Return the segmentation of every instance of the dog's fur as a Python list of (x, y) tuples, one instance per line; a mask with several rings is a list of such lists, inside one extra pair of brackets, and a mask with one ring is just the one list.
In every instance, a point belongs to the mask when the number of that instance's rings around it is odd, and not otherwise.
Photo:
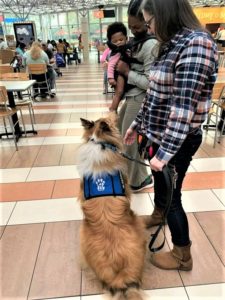
[[(94, 143), (99, 141), (109, 143), (115, 145), (121, 152), (122, 148), (122, 140), (116, 125), (117, 118), (116, 114), (112, 113), (106, 118), (102, 118), (94, 122), (82, 119), (81, 122), (84, 128), (83, 142), (78, 151), (78, 169), (81, 179), (80, 193), (79, 198), (84, 215), (84, 220), (81, 227), (81, 251), (89, 267), (93, 270), (105, 289), (109, 291), (111, 296), (115, 296), (118, 299), (141, 300), (142, 299), (140, 288), (141, 284), (145, 253), (145, 248), (146, 244), (144, 236), (144, 227), (141, 221), (130, 208), (130, 191), (127, 178), (127, 161), (120, 154), (109, 149), (102, 149), (101, 145)], [(82, 179), (84, 175), (94, 175), (108, 173), (114, 173), (116, 169), (121, 171), (125, 185), (125, 196), (112, 196), (98, 197), (87, 200), (84, 199), (83, 183)]]

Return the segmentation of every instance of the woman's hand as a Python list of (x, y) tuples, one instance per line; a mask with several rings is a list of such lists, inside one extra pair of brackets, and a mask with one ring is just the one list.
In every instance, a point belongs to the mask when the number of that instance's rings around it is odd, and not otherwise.
[(135, 141), (137, 137), (137, 133), (136, 130), (132, 129), (133, 128), (128, 128), (128, 130), (127, 130), (123, 140), (124, 144), (128, 145), (132, 145)]
[(157, 172), (158, 171), (162, 171), (163, 167), (165, 166), (167, 162), (162, 160), (163, 161), (158, 160), (155, 156), (150, 160), (150, 165), (151, 169)]
[(120, 74), (126, 76), (124, 77), (128, 77), (128, 76), (130, 69), (128, 64), (120, 60), (117, 64), (116, 69), (119, 73)]

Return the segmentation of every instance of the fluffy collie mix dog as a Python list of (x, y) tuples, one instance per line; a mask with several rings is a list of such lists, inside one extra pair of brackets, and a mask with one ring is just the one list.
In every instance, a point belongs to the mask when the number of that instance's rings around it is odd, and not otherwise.
[(81, 228), (81, 233), (80, 237), (82, 254), (88, 266), (92, 269), (107, 291), (109, 291), (109, 297), (115, 299), (142, 300), (143, 296), (140, 289), (144, 264), (146, 242), (144, 236), (144, 227), (142, 222), (134, 213), (130, 207), (131, 195), (127, 178), (127, 164), (126, 159), (121, 156), (118, 151), (122, 151), (122, 139), (116, 126), (117, 118), (116, 113), (111, 113), (108, 117), (99, 119), (95, 122), (81, 119), (82, 126), (84, 127), (84, 132), (83, 136), (84, 142), (79, 148), (77, 157), (78, 169), (81, 180), (80, 193), (79, 198), (84, 215), (84, 219)]

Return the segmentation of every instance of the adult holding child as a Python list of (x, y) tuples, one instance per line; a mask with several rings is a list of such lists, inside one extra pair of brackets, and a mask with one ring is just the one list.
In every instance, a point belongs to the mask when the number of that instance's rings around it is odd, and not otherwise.
[[(139, 111), (147, 90), (149, 82), (148, 78), (151, 64), (155, 57), (157, 52), (156, 39), (151, 35), (147, 33), (147, 29), (143, 15), (140, 9), (140, 7), (142, 0), (131, 0), (128, 7), (128, 25), (134, 37), (131, 43), (131, 58), (136, 60), (136, 62), (132, 62), (130, 65), (125, 62), (120, 60), (117, 65), (116, 69), (120, 75), (124, 77), (129, 85), (133, 85), (133, 88), (129, 89), (125, 94), (125, 100), (119, 112), (119, 126), (122, 136), (124, 136), (127, 130)], [(148, 187), (152, 186), (153, 182), (152, 181), (151, 175), (148, 175), (146, 167), (129, 160), (128, 165), (129, 179), (132, 190), (136, 192)], [(127, 146), (125, 144), (125, 150), (126, 154), (136, 159), (140, 160), (140, 156), (138, 152), (138, 146), (136, 141), (133, 145)]]
[(206, 119), (210, 106), (212, 91), (216, 78), (218, 66), (218, 58), (216, 44), (208, 32), (203, 29), (187, 0), (143, 0), (142, 10), (149, 32), (154, 33), (159, 43), (159, 50), (157, 58), (151, 68), (149, 77), (150, 83), (144, 103), (138, 114), (125, 135), (124, 142), (130, 145), (136, 138), (137, 132), (144, 134), (152, 143), (153, 154), (149, 159), (154, 179), (154, 195), (155, 209), (147, 222), (149, 227), (159, 224), (162, 220), (167, 200), (167, 189), (162, 170), (166, 164), (173, 173), (174, 168), (177, 174), (176, 185), (173, 192), (172, 202), (167, 216), (167, 220), (172, 238), (173, 248), (170, 252), (156, 253), (151, 256), (151, 263), (162, 269), (175, 269), (187, 271), (191, 270), (193, 265), (191, 253), (191, 241), (189, 235), (189, 229), (187, 217), (182, 206), (181, 195), (182, 183), (193, 156), (198, 149), (202, 141), (202, 134), (201, 125)]

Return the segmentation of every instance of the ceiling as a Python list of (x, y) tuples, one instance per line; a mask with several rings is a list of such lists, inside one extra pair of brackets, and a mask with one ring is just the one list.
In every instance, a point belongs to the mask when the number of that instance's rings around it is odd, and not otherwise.
[[(0, 0), (0, 13), (7, 13), (5, 12), (11, 13), (15, 15), (15, 17), (27, 19), (30, 13), (39, 15), (41, 14), (62, 12), (74, 10), (78, 9), (85, 14), (88, 9), (96, 8), (97, 10), (99, 5), (103, 5), (106, 7), (113, 6), (119, 4), (127, 5), (131, 0)], [(225, 0), (189, 0), (192, 6), (212, 6), (225, 5)]]

